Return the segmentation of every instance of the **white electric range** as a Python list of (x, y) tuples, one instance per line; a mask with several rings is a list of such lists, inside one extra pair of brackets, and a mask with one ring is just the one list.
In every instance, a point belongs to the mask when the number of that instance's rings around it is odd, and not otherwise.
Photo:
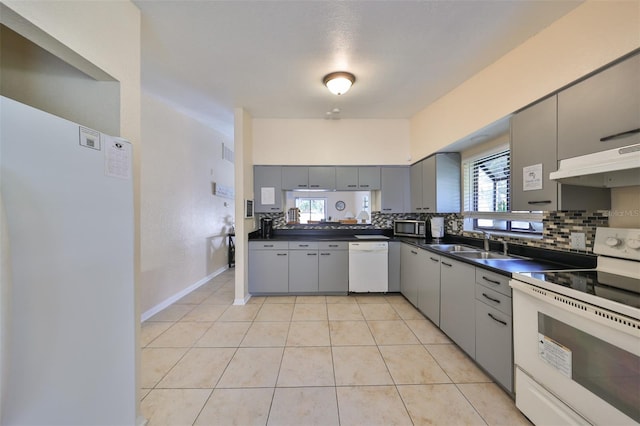
[(513, 319), (516, 405), (535, 425), (581, 424), (624, 425), (640, 423), (640, 229), (597, 228), (594, 251), (598, 256), (597, 268), (593, 270), (519, 273), (513, 275), (510, 285), (513, 289)]

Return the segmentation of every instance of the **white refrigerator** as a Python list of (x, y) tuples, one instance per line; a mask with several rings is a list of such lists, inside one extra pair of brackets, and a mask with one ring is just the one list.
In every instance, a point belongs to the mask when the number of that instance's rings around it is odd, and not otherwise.
[(4, 97), (0, 98), (0, 206), (4, 209), (1, 240), (3, 264), (1, 329), (2, 333), (2, 376), (0, 425), (131, 425), (136, 422), (136, 328), (134, 274), (134, 217), (131, 144), (125, 140), (108, 136)]

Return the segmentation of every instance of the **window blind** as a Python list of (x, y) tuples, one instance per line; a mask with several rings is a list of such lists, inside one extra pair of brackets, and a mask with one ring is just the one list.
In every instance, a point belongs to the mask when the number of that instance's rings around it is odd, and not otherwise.
[(508, 149), (476, 159), (465, 164), (464, 171), (464, 210), (467, 212), (506, 212), (510, 210), (510, 152)]

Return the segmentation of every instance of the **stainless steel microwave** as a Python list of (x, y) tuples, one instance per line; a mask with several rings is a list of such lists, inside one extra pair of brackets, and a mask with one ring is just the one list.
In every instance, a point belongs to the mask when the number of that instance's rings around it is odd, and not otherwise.
[(414, 220), (394, 220), (394, 235), (399, 236), (417, 237), (422, 238), (426, 238), (426, 221)]

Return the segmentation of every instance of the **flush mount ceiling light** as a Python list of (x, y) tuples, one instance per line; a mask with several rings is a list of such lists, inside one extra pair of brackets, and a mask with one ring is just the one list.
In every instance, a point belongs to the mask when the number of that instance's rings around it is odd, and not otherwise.
[(340, 95), (345, 93), (349, 90), (351, 86), (355, 81), (355, 76), (348, 72), (341, 71), (339, 72), (333, 72), (327, 75), (323, 78), (323, 82), (332, 93), (336, 95)]

